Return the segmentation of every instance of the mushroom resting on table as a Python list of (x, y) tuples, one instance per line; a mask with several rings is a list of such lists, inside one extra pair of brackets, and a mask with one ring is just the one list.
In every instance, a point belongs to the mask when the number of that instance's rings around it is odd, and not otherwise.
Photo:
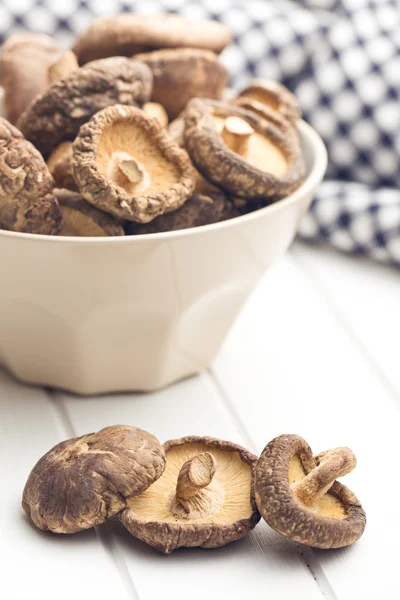
[(220, 99), (228, 79), (228, 74), (226, 68), (213, 51), (193, 48), (180, 48), (178, 49), (164, 49), (135, 55), (134, 58), (143, 62), (150, 68), (153, 74), (153, 81), (152, 100), (161, 104), (166, 109), (169, 119), (175, 119), (184, 109), (189, 100), (196, 97), (201, 98)]
[(258, 461), (255, 471), (255, 491), (257, 506), (263, 518), (273, 529), (297, 542), (310, 546), (324, 549), (345, 547), (352, 544), (360, 538), (366, 526), (366, 515), (357, 497), (345, 486), (335, 480), (349, 473), (356, 465), (355, 455), (346, 447), (332, 449), (314, 456), (308, 444), (299, 435), (281, 435), (267, 444)]
[(18, 232), (51, 235), (55, 235), (60, 231), (62, 218), (58, 203), (52, 191), (54, 183), (53, 179), (40, 153), (29, 141), (25, 140), (21, 132), (13, 126), (4, 118), (0, 118), (0, 228)]
[(143, 223), (150, 221), (161, 214), (177, 209), (188, 199), (194, 190), (195, 182), (194, 170), (186, 152), (173, 142), (158, 120), (147, 116), (141, 109), (116, 104), (107, 108), (93, 116), (81, 129), (73, 144), (73, 164), (74, 178), (80, 191), (86, 200), (98, 208), (123, 219)]
[(86, 123), (93, 114), (110, 105), (121, 104), (140, 106), (150, 99), (152, 84), (152, 75), (150, 70), (144, 63), (123, 57), (114, 57), (93, 62), (69, 73), (65, 78), (56, 81), (42, 94), (37, 97), (20, 117), (18, 125), (25, 136), (44, 154), (48, 154), (58, 146), (62, 141), (74, 139), (82, 124)]
[(136, 537), (165, 553), (169, 553), (180, 547), (198, 547), (213, 548), (222, 546), (246, 536), (255, 526), (260, 518), (255, 502), (253, 487), (253, 472), (257, 457), (238, 445), (212, 438), (193, 436), (165, 442), (164, 447), (166, 458), (166, 467), (163, 475), (145, 492), (135, 499), (130, 499), (119, 517), (124, 526)]
[(102, 17), (95, 20), (90, 25), (77, 39), (72, 49), (78, 58), (81, 65), (93, 60), (110, 56), (130, 56), (137, 53), (167, 48), (175, 48), (190, 47), (207, 49), (219, 53), (230, 43), (232, 36), (228, 28), (221, 23), (211, 20), (188, 20), (178, 15), (143, 15), (123, 13), (117, 16)]
[(296, 189), (304, 179), (305, 168), (300, 146), (287, 136), (271, 122), (261, 118), (254, 113), (230, 104), (211, 100), (193, 99), (188, 104), (184, 112), (184, 137), (185, 147), (195, 167), (206, 179), (232, 195), (251, 201), (260, 198), (279, 195), (287, 195)]
[(79, 193), (66, 189), (53, 189), (54, 195), (58, 201), (62, 215), (62, 227), (59, 233), (60, 236), (93, 237), (100, 237), (125, 236), (123, 225), (114, 217), (104, 212), (99, 210), (87, 202)]
[(278, 82), (269, 80), (259, 79), (255, 79), (244, 89), (237, 95), (236, 99), (243, 98), (258, 102), (267, 106), (281, 115), (294, 124), (301, 118), (301, 110), (294, 94), (288, 90), (285, 86)]
[(135, 427), (118, 425), (105, 428), (97, 432), (68, 440), (57, 445), (44, 455), (34, 467), (29, 476), (23, 492), (22, 505), (28, 516), (38, 528), (56, 533), (71, 534), (100, 524), (120, 511), (125, 507), (127, 498), (141, 493), (161, 475), (165, 466), (165, 456), (162, 446), (152, 434)]

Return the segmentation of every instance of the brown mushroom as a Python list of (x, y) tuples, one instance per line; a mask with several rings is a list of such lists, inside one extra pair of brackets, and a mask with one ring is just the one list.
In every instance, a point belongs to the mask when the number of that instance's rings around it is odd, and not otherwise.
[(156, 102), (148, 102), (143, 105), (142, 110), (150, 117), (156, 118), (163, 127), (168, 127), (168, 116), (163, 106)]
[(139, 108), (116, 105), (107, 108), (93, 116), (91, 120), (82, 127), (73, 145), (74, 159), (73, 163), (74, 177), (80, 191), (87, 201), (104, 211), (126, 220), (144, 223), (150, 221), (159, 215), (179, 208), (192, 194), (195, 182), (193, 169), (186, 152), (173, 143), (165, 129), (154, 119), (149, 117)]
[(132, 229), (132, 233), (139, 235), (179, 230), (193, 227), (197, 227), (218, 222), (239, 216), (239, 212), (228, 198), (221, 192), (211, 192), (203, 194), (199, 193), (194, 193), (181, 207), (174, 211), (160, 216), (149, 223), (145, 224), (133, 224)]
[(56, 82), (44, 93), (34, 100), (19, 120), (19, 125), (26, 138), (30, 140), (43, 154), (49, 153), (64, 140), (73, 140), (78, 132), (81, 125), (87, 122), (91, 116), (103, 108), (114, 104), (141, 105), (150, 99), (152, 83), (152, 75), (150, 70), (144, 63), (123, 57), (114, 57), (93, 62), (71, 73), (66, 77)]
[(2, 47), (0, 55), (0, 81), (4, 91), (4, 100), (5, 116), (12, 124), (16, 123), (19, 117), (26, 109), (34, 98), (45, 91), (49, 85), (48, 74), (49, 66), (60, 57), (62, 52), (54, 40), (46, 35), (31, 33), (24, 33), (10, 36)]
[(269, 107), (280, 114), (292, 123), (296, 123), (301, 117), (301, 111), (296, 99), (295, 95), (284, 86), (278, 82), (268, 80), (256, 79), (248, 86), (238, 94), (237, 98), (246, 98), (250, 100), (258, 102)]
[(169, 123), (168, 128), (168, 132), (172, 140), (176, 143), (181, 147), (184, 148), (185, 144), (184, 139), (184, 135), (185, 123), (183, 115), (181, 115)]
[(61, 226), (61, 213), (57, 201), (52, 192), (54, 181), (41, 155), (33, 145), (24, 139), (21, 133), (5, 119), (0, 118), (0, 228), (20, 232), (40, 234), (56, 235), (59, 231)]
[(194, 99), (189, 102), (184, 113), (185, 124), (184, 133), (185, 146), (194, 165), (206, 179), (232, 195), (251, 201), (258, 198), (289, 194), (299, 186), (303, 179), (305, 170), (304, 163), (300, 147), (287, 137), (272, 123), (260, 118), (254, 113), (226, 103), (209, 100)]
[(72, 145), (71, 141), (62, 142), (62, 143), (53, 150), (47, 161), (48, 168), (53, 177), (55, 182), (58, 187), (76, 191), (77, 189), (75, 181), (73, 177), (72, 161), (73, 157)]
[(210, 20), (190, 21), (178, 15), (142, 15), (125, 13), (117, 16), (98, 18), (82, 33), (75, 43), (72, 49), (78, 57), (80, 64), (110, 56), (130, 56), (137, 53), (155, 50), (163, 48), (172, 48), (191, 47), (211, 50), (217, 53), (221, 52), (230, 42), (232, 37), (230, 32), (223, 24)]
[(50, 84), (51, 84), (67, 76), (72, 72), (77, 70), (79, 66), (76, 56), (72, 51), (65, 51), (54, 63), (50, 65), (48, 73), (48, 79)]
[(213, 548), (222, 546), (246, 536), (255, 526), (260, 518), (255, 502), (253, 488), (253, 472), (257, 457), (238, 445), (212, 438), (193, 436), (165, 442), (164, 447), (166, 458), (166, 466), (163, 476), (144, 493), (128, 500), (127, 507), (118, 517), (132, 535), (144, 541), (164, 553), (169, 553), (180, 547), (198, 547)]
[(311, 449), (304, 439), (297, 435), (281, 435), (270, 442), (263, 451), (258, 461), (255, 472), (255, 492), (258, 509), (265, 520), (273, 529), (297, 542), (310, 546), (324, 549), (345, 547), (360, 539), (366, 524), (366, 515), (358, 499), (348, 488), (335, 480), (351, 471), (356, 465), (355, 455), (347, 448), (338, 448), (313, 456)]
[(97, 237), (101, 237), (121, 236), (125, 235), (123, 226), (112, 216), (99, 210), (84, 200), (80, 194), (66, 189), (54, 189), (54, 194), (59, 204), (62, 215), (62, 226), (59, 236)]
[(23, 492), (22, 505), (28, 516), (38, 528), (56, 533), (70, 534), (98, 525), (119, 512), (125, 507), (127, 498), (144, 492), (164, 472), (165, 462), (165, 455), (162, 447), (156, 438), (147, 432), (135, 427), (117, 425), (104, 428), (98, 432), (67, 440), (57, 445), (48, 452), (37, 462), (29, 476)]
[(174, 119), (182, 112), (190, 99), (196, 97), (214, 99), (220, 99), (223, 91), (226, 86), (228, 77), (227, 70), (213, 51), (192, 48), (164, 49), (157, 51), (135, 55), (135, 59), (140, 60), (149, 66), (153, 74), (153, 83), (152, 100), (163, 105), (167, 112), (169, 119)]

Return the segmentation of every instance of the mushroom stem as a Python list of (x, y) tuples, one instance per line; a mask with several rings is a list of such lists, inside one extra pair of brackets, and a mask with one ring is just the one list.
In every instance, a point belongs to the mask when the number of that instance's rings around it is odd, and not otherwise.
[(76, 55), (71, 51), (67, 51), (63, 53), (59, 59), (49, 67), (48, 74), (49, 83), (52, 84), (57, 81), (64, 78), (68, 75), (73, 71), (77, 70), (79, 67)]
[(222, 138), (225, 144), (234, 152), (244, 157), (248, 154), (249, 145), (249, 141), (255, 130), (242, 118), (234, 116), (230, 116), (225, 119), (222, 131)]
[(143, 173), (138, 166), (135, 160), (131, 159), (123, 160), (118, 163), (118, 169), (121, 174), (131, 183), (136, 184), (140, 183), (143, 179)]
[(179, 473), (176, 488), (176, 499), (185, 501), (190, 499), (200, 491), (211, 483), (216, 469), (216, 463), (214, 458), (208, 451), (195, 456), (184, 463)]
[(307, 476), (292, 486), (293, 491), (299, 501), (306, 506), (310, 508), (317, 508), (320, 500), (330, 488), (336, 479), (345, 475), (352, 471), (356, 465), (356, 457), (350, 449), (345, 447), (341, 447), (321, 453), (315, 457), (317, 466), (310, 471)]

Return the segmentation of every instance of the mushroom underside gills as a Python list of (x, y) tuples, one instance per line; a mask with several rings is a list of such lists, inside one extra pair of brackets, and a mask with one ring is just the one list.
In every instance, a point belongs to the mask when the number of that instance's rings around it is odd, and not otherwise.
[(173, 448), (166, 452), (167, 463), (163, 476), (141, 495), (128, 500), (128, 505), (138, 519), (145, 522), (149, 521), (206, 523), (233, 523), (242, 518), (249, 518), (253, 511), (250, 498), (252, 467), (242, 461), (238, 452), (227, 452), (217, 448), (210, 448), (201, 443), (187, 443)]
[(234, 116), (222, 117), (215, 114), (213, 117), (217, 130), (220, 134), (225, 144), (234, 152), (238, 154), (248, 162), (259, 169), (274, 174), (277, 178), (282, 176), (288, 171), (288, 161), (283, 151), (266, 136), (259, 133), (250, 126), (244, 119)]
[(316, 466), (307, 472), (306, 468), (304, 467), (300, 457), (296, 454), (292, 457), (289, 466), (289, 482), (292, 490), (296, 498), (303, 506), (319, 515), (341, 520), (345, 518), (347, 514), (345, 507), (339, 498), (334, 494), (329, 492), (336, 479), (345, 475), (352, 471), (356, 464), (356, 460), (354, 454), (347, 448), (338, 448), (322, 453), (315, 457)]

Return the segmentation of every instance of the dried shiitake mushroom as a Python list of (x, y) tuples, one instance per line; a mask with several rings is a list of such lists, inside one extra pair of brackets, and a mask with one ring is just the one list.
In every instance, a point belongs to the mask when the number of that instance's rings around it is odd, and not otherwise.
[(142, 110), (150, 117), (156, 118), (163, 127), (168, 127), (168, 116), (163, 106), (156, 102), (148, 102), (143, 105)]
[(70, 534), (98, 525), (119, 512), (125, 507), (127, 498), (142, 493), (163, 473), (165, 465), (165, 455), (162, 447), (156, 438), (147, 432), (135, 427), (117, 425), (104, 428), (100, 431), (65, 441), (57, 445), (43, 456), (37, 463), (30, 474), (24, 489), (22, 503), (24, 510), (38, 528), (56, 533)]
[(48, 72), (50, 66), (61, 57), (62, 52), (54, 40), (47, 35), (32, 33), (23, 33), (10, 36), (1, 48), (0, 57), (0, 81), (4, 91), (4, 100), (5, 116), (10, 123), (15, 124), (19, 117), (23, 113), (34, 98), (45, 91), (49, 85)]
[(128, 499), (127, 507), (120, 515), (120, 520), (131, 534), (163, 552), (169, 553), (180, 547), (198, 547), (213, 548), (222, 546), (244, 537), (256, 525), (260, 518), (255, 502), (253, 488), (253, 472), (257, 457), (238, 445), (212, 438), (195, 436), (165, 442), (166, 466), (163, 476), (142, 494), (136, 498)]
[(71, 73), (66, 77), (53, 83), (49, 89), (34, 100), (19, 120), (19, 127), (26, 137), (44, 154), (48, 154), (63, 141), (74, 139), (81, 125), (87, 122), (91, 116), (107, 106), (115, 104), (141, 105), (150, 99), (152, 84), (152, 75), (150, 70), (144, 63), (123, 57), (114, 57), (93, 62)]
[(282, 133), (274, 124), (259, 117), (254, 113), (226, 103), (210, 100), (192, 99), (184, 111), (185, 124), (184, 133), (185, 146), (194, 165), (206, 179), (232, 195), (249, 200), (278, 195), (287, 195), (299, 186), (303, 179), (305, 170), (300, 147)]
[(73, 163), (74, 177), (80, 191), (87, 201), (104, 211), (126, 220), (146, 223), (159, 215), (179, 208), (192, 194), (195, 183), (194, 174), (188, 155), (172, 141), (166, 131), (157, 120), (148, 116), (139, 108), (116, 105), (107, 108), (93, 116), (91, 120), (82, 127), (73, 145), (74, 159)]
[(167, 112), (169, 119), (175, 119), (184, 109), (189, 100), (196, 97), (214, 99), (220, 99), (223, 91), (226, 86), (228, 77), (227, 70), (213, 51), (192, 48), (164, 49), (157, 51), (135, 55), (135, 59), (140, 60), (149, 66), (153, 74), (153, 81), (152, 100), (163, 105)]
[(6, 119), (0, 118), (0, 228), (20, 232), (40, 234), (55, 235), (59, 232), (61, 225), (61, 213), (57, 201), (52, 192), (54, 181), (40, 153), (31, 143), (24, 139), (20, 131), (10, 124)]
[(250, 85), (243, 90), (238, 94), (237, 98), (246, 98), (250, 100), (258, 102), (267, 106), (279, 113), (292, 123), (296, 123), (301, 117), (301, 111), (296, 99), (295, 95), (279, 82), (267, 80), (257, 79), (252, 81)]
[(176, 143), (181, 147), (184, 147), (185, 144), (184, 139), (184, 135), (185, 123), (183, 115), (181, 115), (169, 123), (168, 128), (168, 132), (172, 140)]
[(130, 56), (137, 53), (155, 50), (163, 48), (174, 48), (189, 47), (208, 49), (218, 53), (222, 51), (230, 42), (232, 37), (228, 29), (222, 24), (211, 20), (195, 21), (189, 21), (178, 15), (142, 15), (125, 13), (117, 16), (98, 18), (82, 33), (75, 43), (72, 49), (78, 57), (80, 64), (110, 56)]
[(65, 141), (55, 148), (48, 158), (47, 163), (48, 168), (53, 177), (55, 182), (58, 187), (73, 190), (77, 190), (75, 181), (73, 177), (72, 162), (73, 156), (72, 145), (72, 141)]
[(258, 461), (255, 472), (255, 492), (258, 509), (265, 520), (273, 529), (299, 543), (324, 549), (345, 547), (360, 539), (366, 524), (366, 515), (358, 499), (348, 488), (335, 480), (351, 471), (356, 465), (355, 455), (346, 447), (333, 449), (314, 456), (308, 444), (299, 435), (281, 435), (270, 442), (263, 451)]
[(62, 228), (58, 235), (65, 236), (92, 237), (100, 237), (121, 236), (125, 235), (123, 226), (112, 216), (99, 210), (84, 200), (80, 194), (66, 189), (54, 189), (54, 194), (59, 204), (62, 215)]
[(60, 80), (79, 68), (79, 66), (76, 55), (71, 51), (66, 51), (52, 64), (50, 66), (48, 72), (48, 78), (50, 83)]
[(209, 192), (207, 193), (194, 193), (181, 207), (174, 211), (160, 216), (149, 223), (145, 224), (133, 224), (132, 229), (132, 233), (137, 234), (146, 234), (164, 232), (185, 229), (193, 227), (197, 227), (218, 222), (239, 216), (239, 212), (230, 200), (221, 192)]

